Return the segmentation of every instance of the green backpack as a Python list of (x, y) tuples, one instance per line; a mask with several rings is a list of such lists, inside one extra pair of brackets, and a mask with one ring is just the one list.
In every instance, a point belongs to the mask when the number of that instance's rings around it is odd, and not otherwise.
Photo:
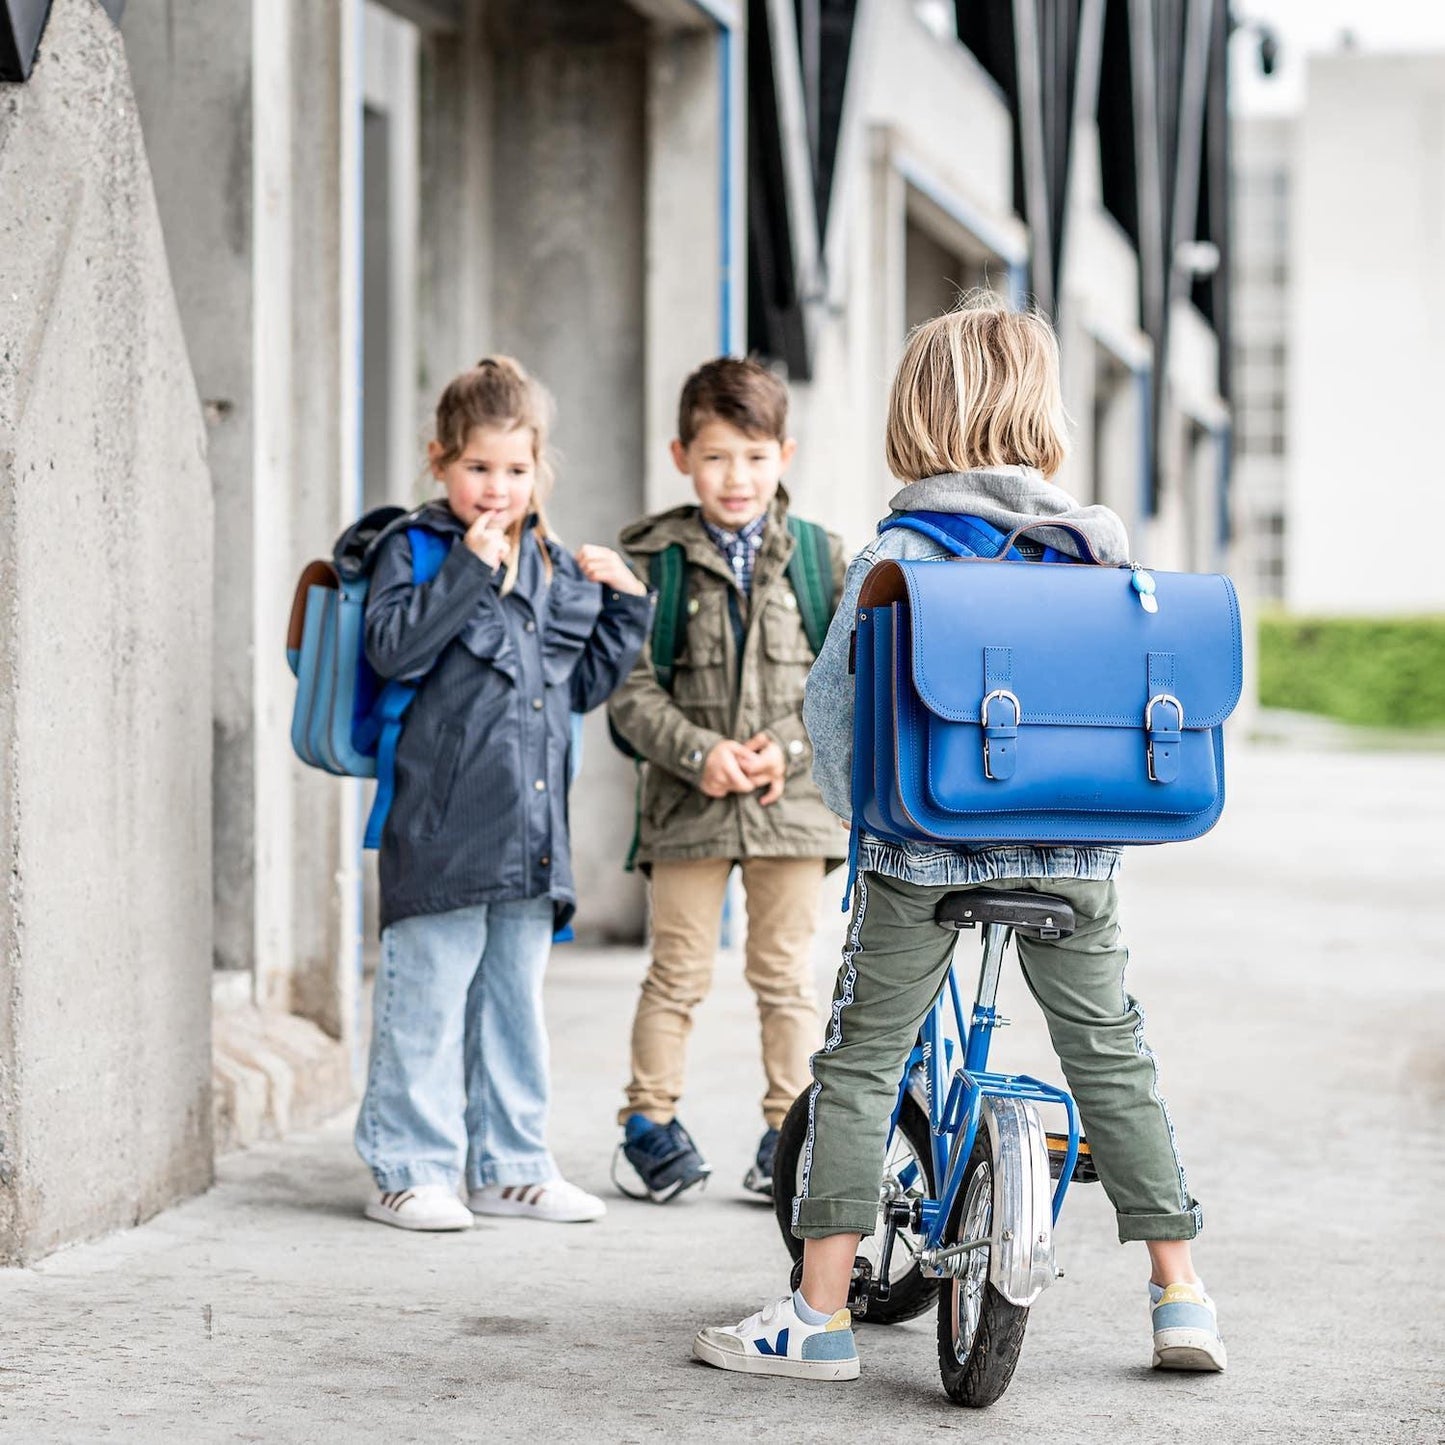
[[(837, 601), (833, 592), (831, 550), (825, 528), (790, 515), (785, 524), (795, 543), (785, 573), (797, 600), (801, 621), (810, 647), (815, 656), (821, 649)], [(686, 632), (688, 614), (687, 567), (683, 545), (674, 542), (653, 556), (648, 579), (658, 595), (651, 637), (651, 655), (655, 675), (660, 686), (670, 694), (674, 679), (674, 665)], [(625, 756), (640, 761), (638, 752), (612, 727), (612, 742)]]

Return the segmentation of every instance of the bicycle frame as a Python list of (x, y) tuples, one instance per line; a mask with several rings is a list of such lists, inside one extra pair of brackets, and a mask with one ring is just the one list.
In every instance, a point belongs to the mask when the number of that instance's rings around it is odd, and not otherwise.
[[(1005, 924), (985, 924), (983, 956), (972, 1013), (966, 1025), (957, 974), (959, 960), (957, 946), (944, 984), (920, 1027), (920, 1040), (910, 1054), (900, 1086), (889, 1134), (890, 1146), (902, 1104), (917, 1071), (922, 1073), (937, 1198), (921, 1200), (921, 1226), (926, 1249), (939, 1249), (960, 1191), (987, 1099), (1062, 1105), (1068, 1122), (1068, 1140), (1062, 1168), (1050, 1201), (1051, 1223), (1056, 1225), (1077, 1160), (1080, 1134), (1075, 1104), (1066, 1091), (1029, 1076), (987, 1072), (992, 1031), (1008, 1022), (998, 1016), (995, 1003), (1003, 957), (1013, 930)], [(953, 1072), (954, 1041), (946, 1029), (945, 994), (949, 999), (957, 1034), (963, 1045), (963, 1065)], [(902, 1179), (905, 1189), (915, 1180)]]

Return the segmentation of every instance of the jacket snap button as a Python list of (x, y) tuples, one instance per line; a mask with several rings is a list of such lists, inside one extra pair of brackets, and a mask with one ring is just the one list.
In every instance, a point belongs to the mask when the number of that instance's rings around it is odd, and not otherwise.
[(528, 620), (524, 625), (524, 630), (528, 633), (532, 633), (536, 631), (536, 625), (534, 621)]
[(534, 789), (539, 792), (545, 791), (546, 785), (545, 780), (539, 779), (534, 782)]
[(550, 855), (543, 855), (539, 860), (540, 866), (546, 867), (550, 865)]
[(533, 709), (539, 711), (543, 709), (544, 705), (544, 700), (539, 697), (533, 699), (532, 704)]

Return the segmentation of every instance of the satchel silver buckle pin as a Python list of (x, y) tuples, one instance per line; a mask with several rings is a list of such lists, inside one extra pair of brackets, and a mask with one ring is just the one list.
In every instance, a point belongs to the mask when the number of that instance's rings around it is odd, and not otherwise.
[(1006, 688), (995, 688), (984, 700), (983, 705), (978, 711), (978, 721), (982, 727), (988, 727), (988, 705), (996, 697), (1002, 702), (1013, 702), (1013, 724), (1016, 728), (1023, 720), (1023, 709), (1019, 704), (1019, 700)]
[(1017, 696), (1007, 689), (995, 689), (984, 697), (980, 711), (980, 722), (985, 731), (983, 750), (984, 775), (991, 780), (996, 779), (990, 764), (990, 751), (987, 733), (989, 726), (988, 712), (990, 703), (995, 700), (1006, 701), (1012, 704), (1015, 713), (1013, 726), (1016, 730), (1021, 725), (1021, 705)]
[(1175, 708), (1178, 720), (1177, 730), (1182, 732), (1184, 725), (1184, 712), (1181, 701), (1172, 694), (1162, 693), (1151, 697), (1146, 704), (1145, 725), (1148, 741), (1146, 751), (1147, 775), (1150, 782), (1159, 782), (1155, 769), (1153, 733), (1153, 716), (1156, 705), (1163, 703), (1171, 705)]

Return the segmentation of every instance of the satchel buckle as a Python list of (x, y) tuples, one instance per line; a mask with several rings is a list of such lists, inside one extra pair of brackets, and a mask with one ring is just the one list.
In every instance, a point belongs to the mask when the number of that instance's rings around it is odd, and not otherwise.
[[(1168, 784), (1177, 780), (1179, 769), (1179, 748), (1184, 722), (1184, 712), (1181, 701), (1172, 694), (1160, 693), (1151, 697), (1146, 705), (1145, 724), (1147, 739), (1147, 771), (1149, 781)], [(1154, 708), (1160, 704), (1169, 704), (1175, 709), (1178, 724), (1173, 728), (1154, 728)]]
[[(985, 777), (990, 780), (1003, 781), (1012, 777), (1015, 769), (1017, 732), (1021, 721), (1021, 705), (1016, 695), (1006, 689), (995, 689), (984, 697), (980, 711), (980, 721), (984, 730), (983, 763)], [(989, 706), (995, 701), (1012, 703), (1014, 717), (1012, 725), (991, 725), (989, 719)]]

